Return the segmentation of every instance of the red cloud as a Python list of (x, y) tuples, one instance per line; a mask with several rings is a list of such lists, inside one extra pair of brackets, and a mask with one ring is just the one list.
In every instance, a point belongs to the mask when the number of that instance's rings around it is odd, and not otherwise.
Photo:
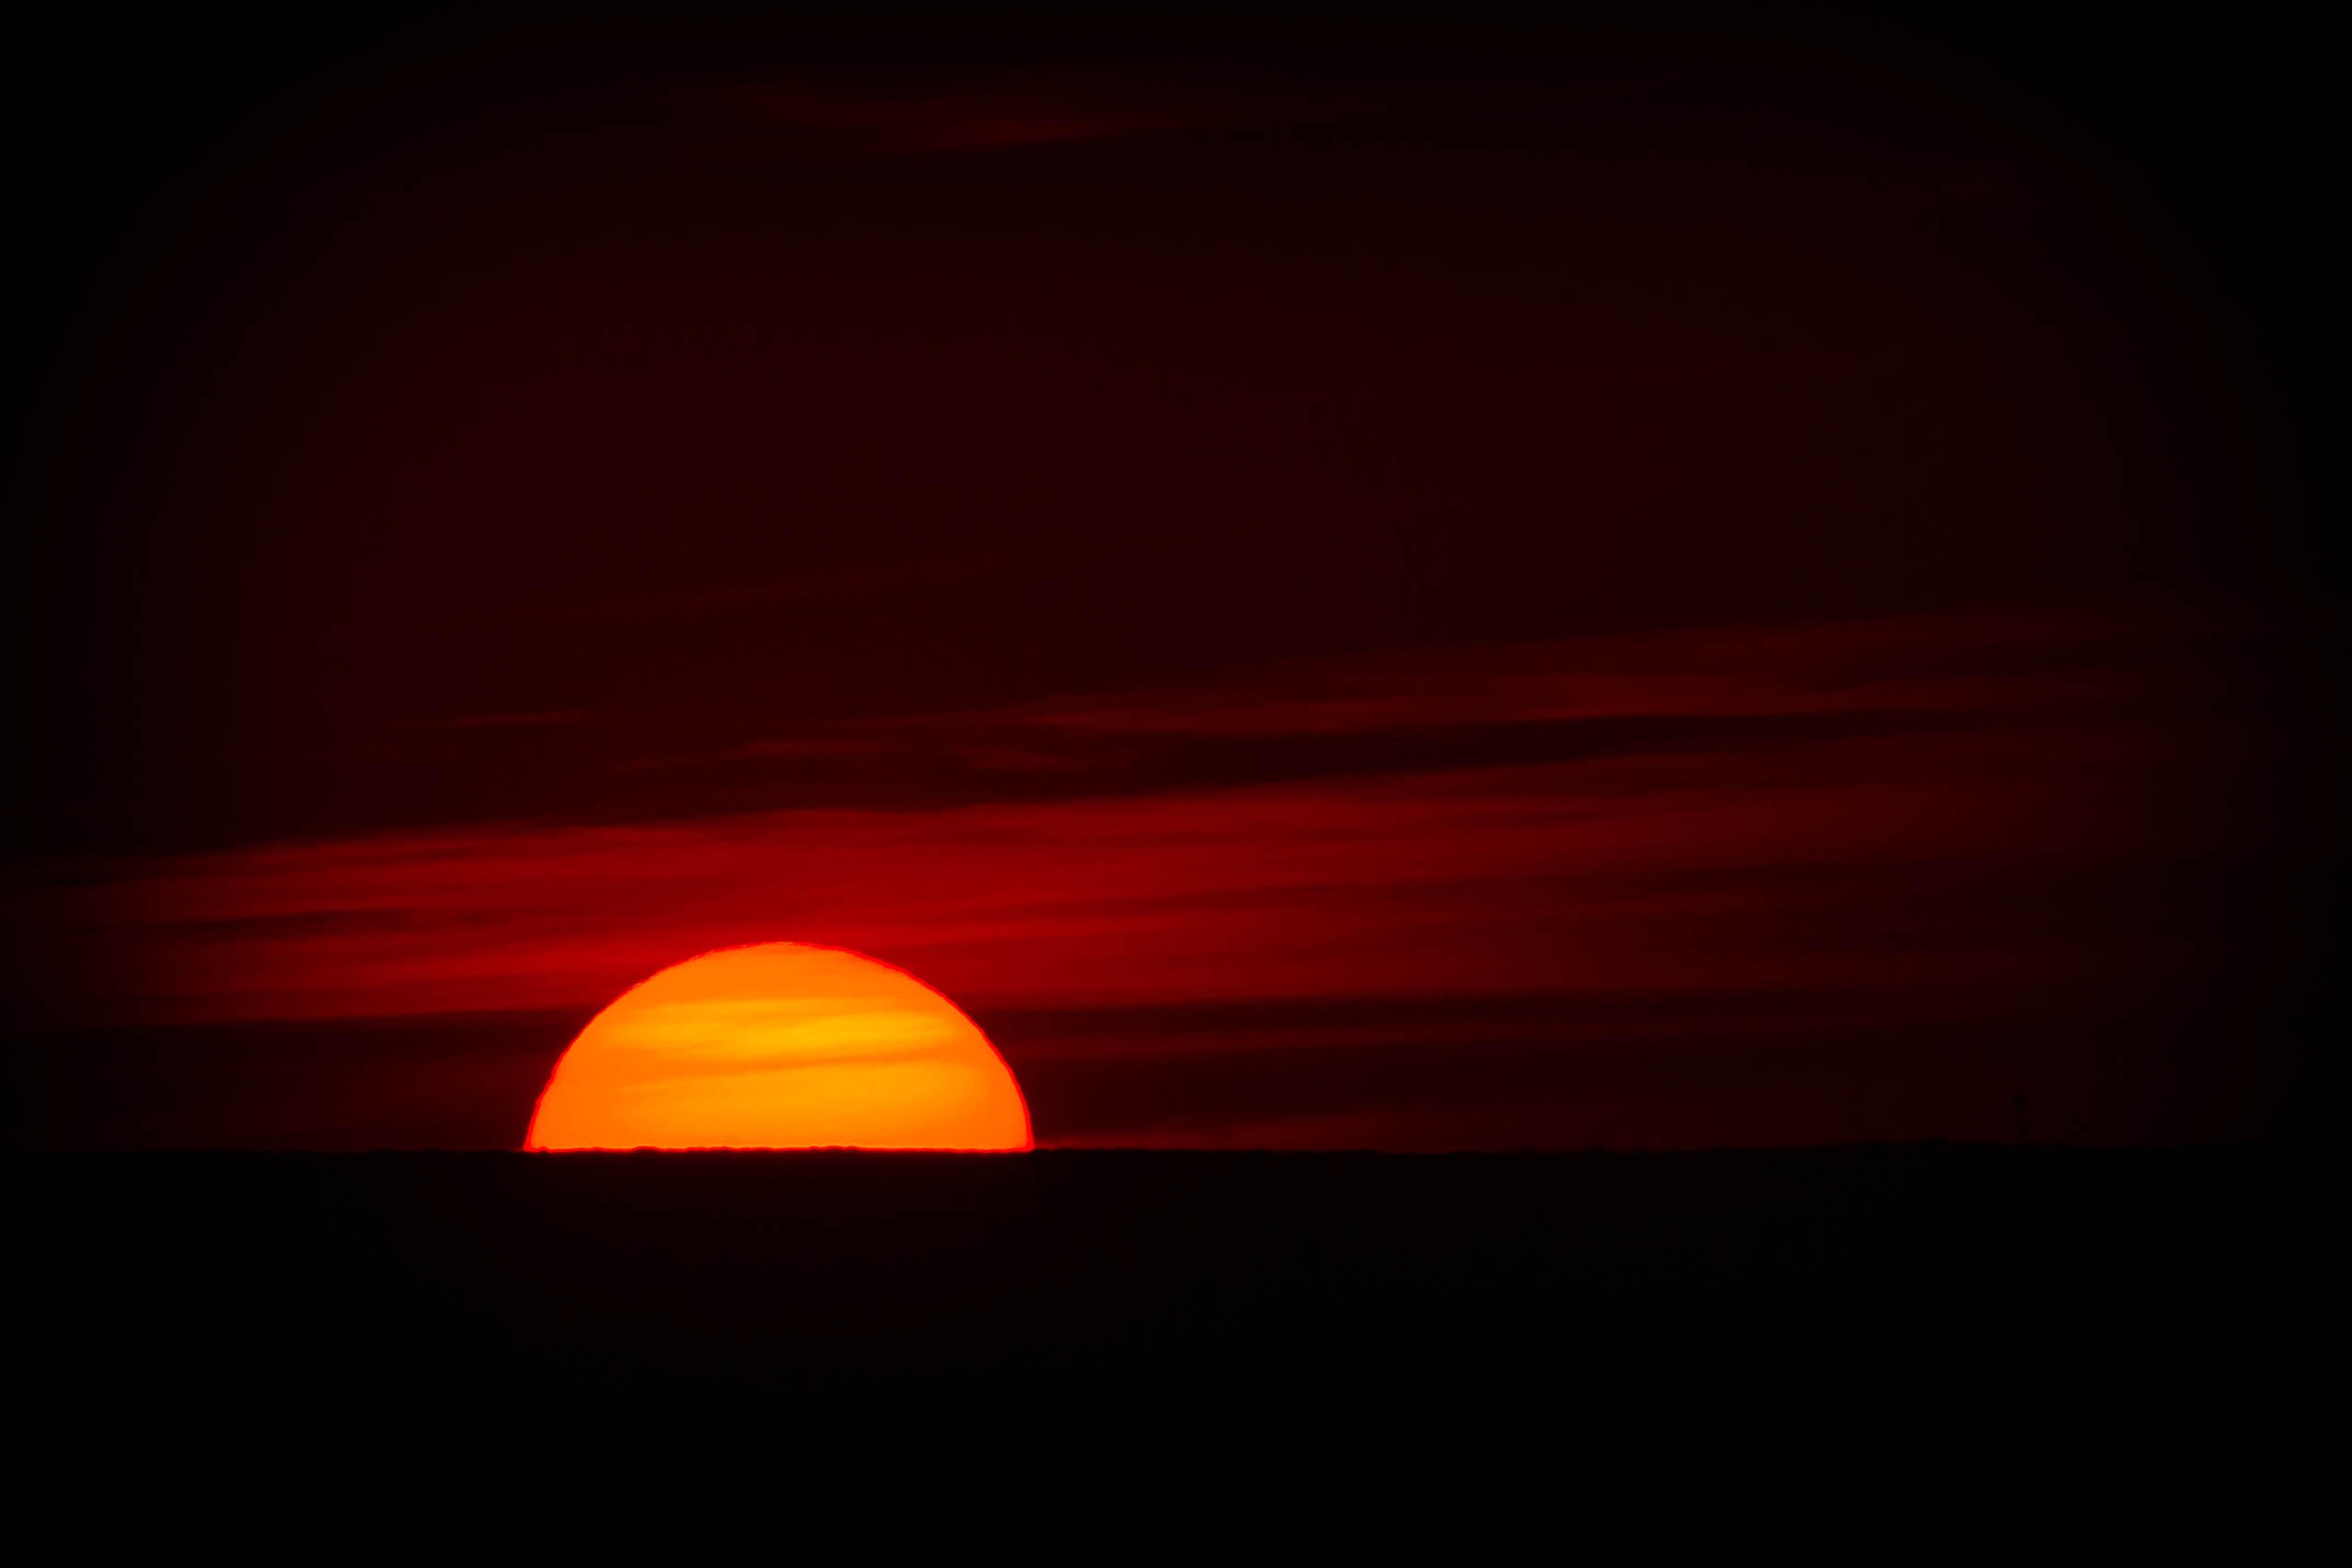
[(1278, 716), (1367, 725), (1679, 710), (1932, 714), (1937, 723), (1780, 736), (1544, 763), (924, 811), (795, 810), (636, 826), (500, 827), (270, 847), (156, 863), (51, 906), (51, 927), (110, 957), (107, 986), (66, 1005), (85, 1016), (156, 1021), (388, 1015), (591, 1005), (696, 950), (775, 937), (845, 945), (906, 966), (973, 1007), (1044, 1009), (1180, 1004), (1219, 998), (1812, 992), (1965, 995), (1971, 987), (2113, 985), (2177, 957), (2177, 942), (2133, 919), (2131, 891), (2160, 866), (2195, 859), (2230, 831), (2207, 790), (2231, 766), (2226, 747), (2189, 699), (2155, 702), (2168, 665), (2133, 635), (1926, 622), (1484, 652), (1343, 697), (1167, 698), (1037, 714), (1041, 728), (1138, 730), (1154, 722), (1250, 732)]

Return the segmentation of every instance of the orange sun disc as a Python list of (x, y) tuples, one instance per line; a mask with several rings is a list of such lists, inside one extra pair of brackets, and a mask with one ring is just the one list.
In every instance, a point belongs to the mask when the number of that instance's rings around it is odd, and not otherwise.
[(560, 1059), (537, 1103), (525, 1147), (543, 1150), (704, 1147), (1023, 1150), (1033, 1145), (1026, 1105), (1011, 1070), (981, 1031), (946, 998), (899, 969), (845, 950), (775, 942), (709, 953), (662, 971), (626, 992), (592, 1020)]

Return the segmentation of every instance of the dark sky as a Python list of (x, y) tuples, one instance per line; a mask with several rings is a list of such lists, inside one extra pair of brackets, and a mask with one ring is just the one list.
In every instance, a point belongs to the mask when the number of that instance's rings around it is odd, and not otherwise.
[(2329, 855), (2311, 650), (2325, 596), (2311, 535), (2318, 279), (2307, 51), (2249, 20), (2227, 34), (2113, 36), (2055, 15), (1870, 25), (1835, 16), (1338, 38), (1303, 25), (921, 29), (891, 35), (682, 12), (622, 19), (441, 17), (56, 38), (17, 113), (24, 209), (10, 510), (19, 520), (10, 856), (19, 1138), (59, 1143), (501, 1143), (577, 1022), (651, 968), (730, 941), (834, 941), (906, 964), (980, 1015), (1030, 1088), (1041, 1141), (1485, 1146), (2009, 1136), (2029, 1091), (2053, 1136), (2105, 1141), (2244, 1136), (2285, 1114), (2312, 976), (2312, 891)]

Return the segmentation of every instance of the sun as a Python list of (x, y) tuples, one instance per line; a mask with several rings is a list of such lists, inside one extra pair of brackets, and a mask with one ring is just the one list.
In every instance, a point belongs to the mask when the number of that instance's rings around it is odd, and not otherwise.
[(528, 1149), (848, 1147), (974, 1151), (1022, 1151), (1034, 1146), (1026, 1105), (1012, 1073), (983, 1032), (946, 998), (899, 969), (846, 950), (786, 942), (713, 951), (659, 972), (604, 1008), (564, 1052), (540, 1097), (524, 1145)]

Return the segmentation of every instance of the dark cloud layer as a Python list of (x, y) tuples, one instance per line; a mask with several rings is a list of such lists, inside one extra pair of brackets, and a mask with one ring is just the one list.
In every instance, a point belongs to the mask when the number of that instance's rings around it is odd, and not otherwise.
[(10, 781), (17, 848), (170, 849), (475, 819), (750, 808), (756, 779), (614, 773), (619, 763), (805, 740), (839, 721), (1078, 696), (1336, 652), (2145, 593), (2234, 604), (2290, 577), (2284, 469), (2243, 303), (2217, 288), (2194, 235), (2025, 101), (1863, 37), (1801, 60), (1689, 51), (1671, 70), (1626, 76), (1574, 51), (1486, 51), (1488, 73), (1367, 71), (1363, 91), (1414, 109), (1334, 120), (1254, 109), (1219, 133), (1078, 139), (948, 158), (775, 159), (763, 127), (676, 110), (677, 84), (796, 80), (801, 105), (884, 126), (1061, 97), (1176, 120), (1349, 95), (1280, 56), (1216, 71), (970, 59), (792, 73), (785, 55), (665, 46), (656, 28), (637, 77), (546, 39), (536, 74), (480, 41), (413, 84), (390, 56), (347, 91), (276, 97), (175, 183), (100, 269), (39, 394), (17, 507), (40, 542), (19, 706), (46, 739)]

